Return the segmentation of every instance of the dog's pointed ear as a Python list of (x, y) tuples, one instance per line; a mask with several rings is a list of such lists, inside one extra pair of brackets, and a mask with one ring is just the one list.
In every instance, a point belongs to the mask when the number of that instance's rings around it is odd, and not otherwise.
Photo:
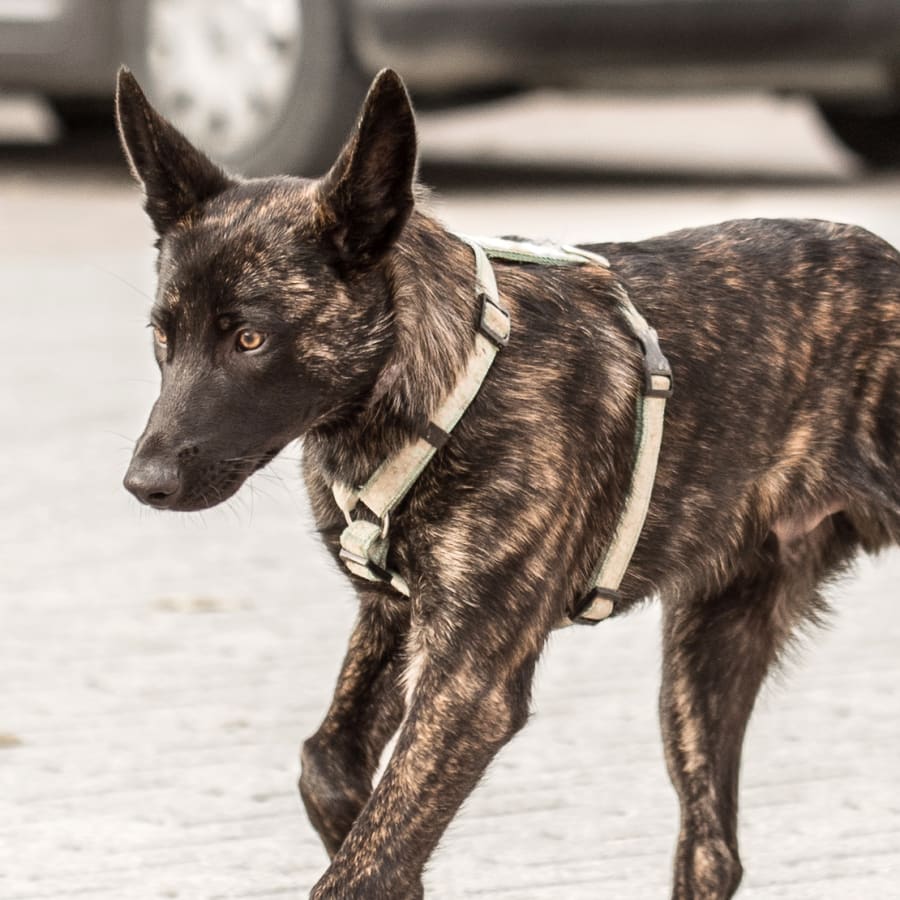
[(158, 234), (162, 235), (199, 203), (223, 191), (232, 181), (182, 134), (152, 107), (132, 73), (124, 65), (118, 72), (116, 94), (116, 121), (123, 149), (133, 174), (145, 190), (145, 208)]
[(325, 238), (333, 244), (341, 260), (350, 265), (366, 265), (380, 258), (401, 232), (413, 208), (417, 153), (415, 121), (410, 99), (399, 75), (390, 69), (383, 69), (375, 78), (366, 97), (356, 128), (331, 169), (319, 182), (318, 188)]

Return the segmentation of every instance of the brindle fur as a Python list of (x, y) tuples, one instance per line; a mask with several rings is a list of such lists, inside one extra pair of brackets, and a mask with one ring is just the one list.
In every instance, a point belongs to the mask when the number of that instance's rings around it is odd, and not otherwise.
[[(823, 616), (822, 583), (845, 569), (858, 550), (875, 551), (900, 539), (900, 365), (900, 258), (894, 249), (861, 228), (816, 221), (750, 220), (679, 232), (639, 243), (596, 245), (612, 268), (495, 264), (500, 293), (512, 316), (512, 336), (467, 414), (391, 520), (391, 563), (411, 585), (412, 599), (355, 579), (360, 611), (332, 704), (322, 726), (303, 746), (301, 796), (332, 860), (311, 895), (316, 898), (421, 898), (421, 870), (447, 825), (494, 755), (526, 722), (534, 667), (553, 625), (585, 589), (590, 570), (610, 540), (629, 480), (641, 369), (638, 349), (613, 299), (619, 282), (660, 335), (676, 379), (649, 517), (622, 588), (619, 616), (643, 598), (659, 594), (665, 612), (661, 717), (668, 767), (682, 806), (673, 897), (728, 898), (742, 878), (735, 832), (741, 741), (760, 683), (798, 628)], [(304, 473), (319, 530), (333, 555), (344, 523), (329, 489), (335, 479), (360, 485), (382, 459), (408, 440), (454, 382), (471, 348), (477, 315), (471, 251), (414, 201), (415, 130), (408, 98), (398, 76), (386, 71), (372, 85), (357, 130), (325, 179), (227, 177), (155, 113), (128, 72), (120, 76), (117, 111), (124, 144), (159, 235), (159, 289), (153, 316), (169, 339), (158, 351), (163, 387), (125, 480), (145, 503), (194, 510), (223, 500), (288, 441), (304, 435)], [(253, 327), (269, 335), (261, 352), (241, 355), (233, 347), (238, 327)], [(378, 785), (371, 785), (382, 751), (397, 730), (397, 744)]]

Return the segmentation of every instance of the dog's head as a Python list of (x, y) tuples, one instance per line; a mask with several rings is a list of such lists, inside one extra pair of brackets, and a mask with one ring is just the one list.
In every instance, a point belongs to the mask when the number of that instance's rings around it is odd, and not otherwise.
[(119, 72), (116, 101), (118, 127), (129, 165), (145, 191), (145, 208), (158, 234), (158, 287), (151, 318), (155, 355), (161, 370), (161, 390), (125, 478), (125, 486), (143, 502), (158, 508), (193, 510), (211, 506), (231, 496), (249, 475), (310, 427), (360, 402), (368, 393), (391, 347), (390, 297), (382, 262), (412, 212), (416, 156), (415, 124), (408, 97), (399, 76), (387, 69), (374, 79), (355, 130), (329, 173), (317, 180), (284, 177), (246, 180), (226, 175), (153, 108), (130, 72)]

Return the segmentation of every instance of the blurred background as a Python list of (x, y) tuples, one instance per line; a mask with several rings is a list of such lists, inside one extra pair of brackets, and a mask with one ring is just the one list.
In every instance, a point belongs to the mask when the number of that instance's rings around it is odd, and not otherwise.
[[(304, 895), (327, 863), (295, 792), (298, 742), (316, 728), (328, 702), (354, 611), (351, 591), (314, 539), (293, 446), (224, 507), (192, 515), (152, 513), (127, 496), (119, 483), (158, 386), (145, 325), (154, 287), (152, 233), (117, 147), (111, 116), (114, 73), (121, 61), (132, 67), (157, 105), (215, 158), (242, 172), (320, 174), (335, 156), (373, 73), (389, 64), (405, 76), (419, 111), (423, 180), (435, 188), (434, 210), (457, 230), (488, 234), (513, 232), (563, 241), (637, 239), (678, 227), (743, 216), (809, 216), (859, 223), (900, 246), (900, 2), (888, 0), (513, 0), (0, 0), (0, 297), (4, 376), (0, 396), (0, 893), (3, 900), (50, 898), (259, 898)], [(659, 612), (652, 607), (625, 620), (554, 636), (538, 676), (533, 721), (499, 758), (441, 845), (428, 876), (429, 896), (555, 899), (665, 897), (678, 818), (656, 731)], [(743, 898), (900, 897), (900, 553), (894, 550), (832, 588), (833, 628), (814, 636), (761, 698), (748, 738), (742, 792)]]

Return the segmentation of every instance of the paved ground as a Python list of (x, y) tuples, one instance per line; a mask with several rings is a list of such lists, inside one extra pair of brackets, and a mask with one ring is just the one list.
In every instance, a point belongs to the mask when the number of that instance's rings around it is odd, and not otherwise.
[[(128, 498), (118, 483), (156, 389), (144, 323), (152, 281), (151, 236), (138, 209), (138, 196), (107, 149), (86, 154), (0, 148), (0, 298), (2, 347), (0, 525), (0, 896), (5, 900), (300, 897), (326, 864), (296, 797), (297, 745), (316, 725), (325, 708), (353, 611), (350, 592), (316, 547), (292, 457), (256, 478), (229, 507), (191, 516), (149, 514)], [(563, 239), (637, 237), (668, 228), (740, 215), (810, 215), (861, 222), (900, 244), (900, 178), (860, 178), (803, 106), (747, 100), (744, 104), (652, 109), (643, 116), (623, 105), (525, 103), (489, 117), (464, 115), (425, 124), (426, 176), (438, 184), (440, 212), (459, 229), (488, 233), (514, 231)], [(493, 896), (513, 900), (662, 898), (665, 894), (678, 813), (663, 767), (655, 720), (658, 614), (650, 609), (627, 620), (555, 636), (540, 670), (532, 723), (498, 760), (441, 845), (428, 876), (430, 898)], [(861, 563), (856, 577), (833, 589), (834, 628), (808, 644), (763, 698), (749, 735), (742, 793), (746, 899), (900, 898), (900, 553)]]

